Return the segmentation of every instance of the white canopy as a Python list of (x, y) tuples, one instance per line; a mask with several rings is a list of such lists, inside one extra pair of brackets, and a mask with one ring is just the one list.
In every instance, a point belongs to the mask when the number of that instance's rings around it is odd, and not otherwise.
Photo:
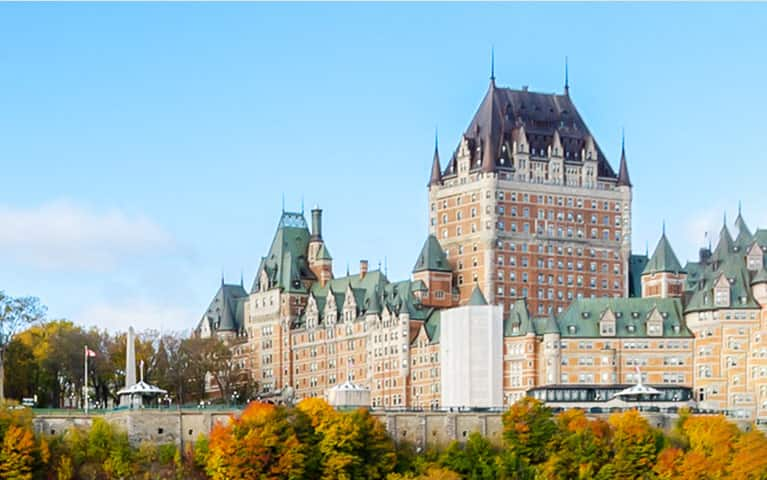
[(348, 380), (342, 384), (338, 384), (330, 389), (332, 391), (367, 391), (368, 388), (353, 383)]
[(129, 387), (125, 387), (117, 392), (118, 396), (129, 395), (158, 395), (167, 393), (167, 391), (158, 387), (151, 385), (147, 383), (142, 380), (134, 384)]
[(629, 387), (615, 394), (615, 397), (647, 395), (660, 394), (661, 392), (654, 388), (649, 386), (644, 385), (640, 382), (639, 384)]

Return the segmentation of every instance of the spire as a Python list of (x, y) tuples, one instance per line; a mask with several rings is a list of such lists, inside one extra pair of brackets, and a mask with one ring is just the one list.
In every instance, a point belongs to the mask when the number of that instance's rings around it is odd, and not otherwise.
[(740, 200), (738, 206), (738, 214), (734, 223), (737, 233), (736, 239), (735, 241), (737, 245), (741, 247), (745, 247), (750, 244), (753, 238), (751, 233), (749, 229), (742, 216), (742, 208)]
[(565, 81), (564, 92), (566, 96), (569, 96), (569, 75), (568, 62), (568, 58), (566, 55), (565, 60)]
[(441, 168), (438, 147), (438, 134), (435, 128), (435, 142), (433, 160), (430, 179), (429, 186), (438, 185), (442, 183)]
[(491, 74), (490, 79), (493, 84), (495, 83), (494, 62), (494, 46), (492, 46), (491, 49)]
[(617, 183), (620, 186), (625, 186), (632, 187), (631, 183), (628, 170), (626, 157), (625, 150), (625, 134), (626, 133), (622, 132), (621, 156), (620, 161), (619, 171)]
[(719, 261), (723, 261), (732, 250), (733, 240), (731, 235), (727, 227), (726, 222), (726, 211), (724, 217), (724, 223), (720, 232), (719, 240), (715, 250), (713, 254), (714, 258)]

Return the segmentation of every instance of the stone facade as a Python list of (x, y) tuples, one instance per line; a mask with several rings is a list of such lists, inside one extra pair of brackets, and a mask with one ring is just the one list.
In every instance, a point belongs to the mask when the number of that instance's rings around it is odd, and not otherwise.
[(632, 190), (624, 148), (616, 173), (576, 110), (568, 91), (561, 95), (498, 88), (492, 78), (487, 94), (444, 168), (436, 146), (428, 185), (430, 234), (420, 252), (410, 279), (393, 281), (361, 260), (358, 274), (337, 276), (322, 231), (322, 210), (313, 209), (311, 231), (302, 213), (283, 212), (271, 246), (261, 262), (249, 292), (241, 285), (222, 285), (194, 331), (203, 336), (216, 335), (230, 343), (241, 365), (249, 368), (265, 397), (292, 388), (298, 398), (323, 396), (327, 389), (347, 381), (369, 388), (374, 407), (441, 407), (445, 386), (456, 372), (446, 369), (440, 328), (446, 314), (469, 303), (475, 289), (492, 305), (502, 306), (502, 349), (500, 360), (502, 403), (508, 406), (535, 387), (564, 384), (611, 385), (641, 382), (658, 385), (671, 384), (695, 389), (697, 401), (713, 408), (732, 410), (743, 418), (767, 417), (767, 306), (767, 273), (764, 269), (767, 231), (750, 232), (739, 214), (735, 240), (724, 226), (717, 249), (702, 249), (700, 259), (681, 266), (664, 232), (651, 258), (631, 254)]

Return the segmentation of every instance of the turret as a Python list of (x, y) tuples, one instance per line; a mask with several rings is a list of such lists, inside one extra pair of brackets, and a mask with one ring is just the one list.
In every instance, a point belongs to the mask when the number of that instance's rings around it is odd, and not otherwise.
[(425, 284), (427, 291), (422, 296), (422, 304), (426, 306), (443, 307), (452, 306), (452, 270), (448, 262), (447, 257), (435, 235), (429, 235), (426, 240), (417, 259), (413, 271), (413, 281), (421, 280)]
[(755, 300), (763, 307), (767, 306), (767, 270), (762, 266), (751, 281), (752, 291)]
[(641, 275), (642, 293), (642, 297), (658, 297), (662, 298), (677, 297), (682, 297), (686, 275), (666, 236), (664, 226), (662, 235), (654, 252)]
[(308, 262), (310, 268), (323, 286), (333, 277), (332, 268), (332, 258), (322, 237), (322, 211), (317, 205), (311, 210), (312, 218), (312, 227), (310, 240), (308, 248)]

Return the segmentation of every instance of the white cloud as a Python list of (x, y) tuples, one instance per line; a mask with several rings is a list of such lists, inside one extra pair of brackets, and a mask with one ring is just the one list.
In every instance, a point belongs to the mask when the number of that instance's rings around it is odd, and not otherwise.
[(166, 251), (175, 245), (172, 236), (156, 223), (141, 215), (130, 215), (116, 209), (98, 211), (80, 206), (67, 201), (55, 201), (33, 208), (15, 208), (0, 204), (0, 258), (7, 262), (47, 269), (65, 269), (106, 271), (130, 257), (147, 253)]
[(157, 330), (162, 332), (177, 331), (187, 331), (196, 326), (196, 322), (201, 314), (185, 307), (152, 303), (144, 300), (132, 300), (128, 299), (112, 303), (98, 303), (84, 307), (82, 311), (72, 317), (74, 321), (87, 327), (94, 326), (111, 331), (125, 331), (132, 325), (137, 331), (148, 330)]

